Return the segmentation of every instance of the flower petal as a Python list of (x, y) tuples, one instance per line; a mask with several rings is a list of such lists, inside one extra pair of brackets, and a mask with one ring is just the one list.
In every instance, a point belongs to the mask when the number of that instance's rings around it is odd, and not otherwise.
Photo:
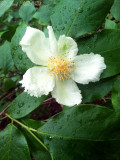
[(76, 83), (73, 80), (69, 79), (71, 80), (58, 81), (57, 80), (56, 85), (53, 91), (52, 90), (52, 95), (56, 100), (58, 103), (68, 106), (72, 106), (77, 104), (77, 105), (81, 103), (82, 95), (81, 97), (81, 92), (78, 88)]
[(70, 37), (65, 37), (65, 35), (64, 35), (60, 36), (60, 37), (58, 41), (59, 50), (60, 54), (65, 55), (69, 58), (72, 58), (77, 55), (78, 50), (77, 43)]
[(22, 45), (22, 49), (25, 53), (26, 52), (27, 55), (32, 62), (39, 65), (47, 65), (47, 61), (48, 59), (51, 55), (49, 44), (49, 39), (45, 37), (44, 33), (41, 31), (37, 29), (35, 29), (31, 27), (27, 27), (27, 28), (26, 32), (20, 43), (21, 47)]
[(54, 34), (53, 29), (51, 26), (46, 27), (48, 28), (49, 34), (49, 39), (50, 49), (53, 55), (57, 55), (58, 53), (58, 46), (56, 38)]
[(104, 58), (101, 55), (97, 54), (92, 53), (88, 54), (85, 54), (78, 56), (75, 57), (73, 62), (75, 63), (74, 71), (72, 75), (73, 80), (77, 82), (78, 83), (84, 84), (88, 84), (90, 82), (95, 82), (100, 80), (100, 76), (104, 69), (106, 69), (106, 66), (104, 62)]
[(24, 88), (25, 86), (25, 92), (28, 92), (31, 96), (40, 97), (42, 96), (40, 95), (46, 95), (51, 91), (53, 90), (55, 84), (54, 77), (49, 75), (49, 71), (48, 71), (47, 67), (35, 67), (28, 69), (24, 75), (23, 76), (23, 80), (19, 82), (21, 83)]

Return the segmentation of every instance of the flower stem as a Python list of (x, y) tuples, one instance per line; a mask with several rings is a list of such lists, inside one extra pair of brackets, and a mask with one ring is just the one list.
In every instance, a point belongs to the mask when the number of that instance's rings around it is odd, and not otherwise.
[(47, 148), (43, 142), (35, 135), (32, 131), (36, 132), (37, 131), (32, 128), (30, 128), (17, 120), (11, 117), (11, 116), (7, 114), (5, 115), (13, 121), (11, 122), (15, 122), (27, 130), (39, 143), (49, 152), (48, 148)]

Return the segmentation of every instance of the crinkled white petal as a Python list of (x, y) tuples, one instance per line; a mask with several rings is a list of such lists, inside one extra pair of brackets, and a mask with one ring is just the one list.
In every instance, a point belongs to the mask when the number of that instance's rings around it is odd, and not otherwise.
[(80, 55), (75, 57), (73, 61), (75, 64), (74, 71), (72, 75), (72, 79), (78, 83), (84, 84), (88, 84), (90, 82), (95, 82), (100, 80), (100, 76), (104, 69), (106, 69), (106, 66), (104, 62), (104, 58), (100, 55), (99, 54), (89, 53), (91, 54), (86, 54)]
[(77, 43), (70, 37), (65, 37), (65, 35), (64, 35), (60, 36), (60, 37), (58, 41), (59, 54), (60, 53), (61, 55), (65, 55), (68, 57), (66, 58), (71, 58), (71, 59), (77, 55), (78, 50)]
[(51, 26), (46, 27), (48, 28), (49, 35), (49, 39), (50, 49), (53, 55), (57, 55), (58, 53), (58, 43), (54, 34), (53, 29)]
[(25, 89), (25, 92), (28, 92), (31, 96), (40, 97), (43, 95), (48, 95), (48, 93), (52, 91), (55, 85), (54, 77), (49, 75), (49, 71), (47, 67), (34, 67), (29, 69), (28, 69), (24, 75), (23, 76), (23, 80), (21, 81), (20, 82)]
[(31, 27), (27, 27), (26, 32), (21, 41), (20, 42), (21, 47), (22, 45), (22, 49), (25, 53), (26, 52), (27, 55), (32, 62), (39, 65), (45, 65), (46, 67), (47, 63), (48, 58), (53, 54), (50, 51), (49, 40), (50, 39), (46, 38), (43, 32), (37, 29), (35, 29)]
[(56, 100), (59, 103), (64, 105), (69, 106), (77, 105), (81, 103), (82, 95), (81, 97), (81, 92), (77, 86), (77, 85), (74, 81), (70, 79), (71, 80), (57, 81), (56, 80), (56, 84), (54, 90), (52, 91), (52, 95)]

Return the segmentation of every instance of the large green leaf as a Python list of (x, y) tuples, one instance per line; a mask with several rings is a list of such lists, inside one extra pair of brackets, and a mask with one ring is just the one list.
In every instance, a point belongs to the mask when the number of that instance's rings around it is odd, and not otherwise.
[[(28, 143), (31, 153), (35, 160), (51, 160), (51, 158), (50, 153), (38, 142), (40, 141), (38, 141), (32, 136), (24, 129), (22, 129), (22, 131), (24, 134), (28, 142)], [(23, 121), (22, 122), (26, 125), (31, 128), (37, 129), (42, 126), (43, 126), (44, 122), (38, 121), (37, 121), (30, 119), (25, 118), (21, 120)]]
[(37, 129), (44, 125), (46, 123), (42, 121), (37, 121), (32, 119), (24, 118), (23, 117), (21, 121), (27, 126), (31, 128)]
[[(120, 147), (119, 140), (120, 142), (120, 128), (118, 124), (120, 123), (120, 117), (116, 115), (113, 111), (105, 107), (92, 105), (81, 105), (79, 106), (73, 107), (69, 109), (64, 110), (63, 112), (55, 116), (48, 121), (45, 125), (40, 128), (39, 127), (38, 133), (43, 136), (45, 144), (47, 145), (49, 149), (55, 160), (59, 160), (63, 159), (68, 160), (102, 160), (100, 159), (109, 160), (115, 160), (115, 156), (120, 158), (120, 154), (119, 153), (120, 149), (117, 147)], [(108, 148), (109, 145), (109, 150)]]
[(105, 25), (105, 29), (120, 29), (120, 28), (114, 21), (107, 19), (106, 20)]
[(112, 103), (115, 110), (118, 111), (120, 110), (120, 78), (119, 76), (113, 87), (112, 92)]
[(11, 42), (11, 40), (14, 34), (15, 34), (16, 28), (19, 26), (15, 25), (10, 26), (12, 25), (8, 26), (7, 25), (6, 31), (2, 34), (1, 39), (4, 40)]
[[(120, 140), (120, 137), (117, 132), (110, 133), (112, 131), (114, 131), (114, 123), (119, 119), (120, 121), (120, 117), (117, 117), (113, 111), (114, 110), (109, 109), (105, 107), (92, 105), (82, 105), (74, 107), (68, 109), (52, 118), (42, 127), (37, 131), (39, 131), (44, 134), (49, 136), (53, 136), (56, 138), (74, 139), (79, 139), (99, 141), (107, 140), (111, 140), (119, 138)], [(118, 137), (114, 137), (117, 135), (118, 135)], [(112, 128), (110, 127), (112, 124)], [(109, 132), (109, 136), (108, 135)]]
[(16, 86), (16, 83), (10, 78), (5, 78), (4, 81), (4, 90), (7, 91)]
[(24, 134), (28, 142), (28, 143), (31, 153), (35, 160), (51, 160), (51, 157), (49, 152), (45, 149), (43, 147), (36, 139), (33, 139), (35, 138), (31, 136), (28, 132), (24, 130)]
[(88, 54), (92, 52), (96, 54), (99, 54), (105, 58), (105, 62), (107, 66), (107, 69), (103, 72), (102, 77), (103, 78), (109, 77), (118, 74), (120, 71), (120, 38), (120, 30), (105, 30), (103, 31), (98, 33), (92, 36), (88, 37), (86, 37), (78, 41), (79, 54), (81, 54), (88, 53)]
[(51, 14), (51, 19), (53, 27), (58, 36), (62, 34), (76, 38), (81, 36), (87, 33), (95, 31), (99, 26), (101, 26), (104, 21), (106, 16), (110, 9), (112, 4), (113, 4), (113, 0), (90, 0), (61, 0), (56, 6), (53, 11), (52, 16)]
[(37, 19), (40, 24), (42, 25), (46, 25), (50, 24), (50, 16), (54, 6), (53, 4), (49, 4), (47, 5), (42, 5), (38, 11), (33, 15), (33, 18)]
[(25, 138), (21, 132), (12, 124), (9, 124), (4, 130), (0, 132), (0, 159), (3, 160), (30, 160), (30, 155), (27, 143)]
[(19, 71), (20, 71), (24, 73), (27, 69), (32, 67), (33, 65), (33, 64), (28, 58), (26, 54), (26, 53), (23, 52), (21, 47), (19, 43), (20, 43), (21, 40), (25, 33), (27, 25), (25, 24), (21, 24), (17, 29), (15, 34), (12, 39), (11, 43), (12, 53), (13, 60), (15, 64)]
[[(47, 137), (46, 139), (45, 137), (45, 142), (49, 147), (50, 151), (54, 158), (54, 160), (63, 160), (61, 159), (70, 160), (114, 160), (120, 159), (120, 141), (103, 141), (105, 142), (101, 141), (102, 142), (93, 141), (77, 140), (69, 140), (60, 138), (56, 139)], [(117, 159), (116, 158), (117, 156)]]
[(115, 0), (115, 1), (111, 9), (112, 16), (113, 15), (116, 19), (116, 20), (120, 21), (120, 0)]
[(32, 97), (26, 93), (23, 93), (18, 96), (17, 97), (11, 104), (10, 108), (7, 110), (7, 113), (11, 115), (10, 116), (17, 119), (20, 118), (24, 117), (34, 110), (35, 109), (45, 100), (46, 96), (43, 96), (39, 98), (33, 97)]
[(10, 1), (6, 0), (0, 0), (0, 17), (11, 7), (14, 1), (15, 0), (8, 0)]
[(78, 86), (81, 91), (83, 98), (82, 102), (84, 103), (87, 102), (94, 102), (94, 101), (102, 99), (102, 98), (108, 94), (111, 90), (116, 79), (117, 78), (113, 77), (111, 78), (103, 79), (98, 82), (94, 83), (90, 83), (87, 85), (82, 85), (78, 84)]
[(0, 67), (2, 70), (4, 74), (6, 74), (12, 69), (14, 65), (11, 54), (11, 50), (10, 43), (6, 41), (1, 47), (0, 45)]
[(22, 19), (26, 22), (29, 22), (32, 18), (32, 17), (36, 10), (33, 4), (29, 1), (28, 1), (24, 3), (21, 7), (19, 11), (19, 14)]

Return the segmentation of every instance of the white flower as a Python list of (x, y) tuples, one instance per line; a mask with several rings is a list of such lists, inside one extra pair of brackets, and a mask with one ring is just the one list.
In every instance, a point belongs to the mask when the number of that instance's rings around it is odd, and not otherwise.
[(104, 62), (104, 58), (97, 54), (92, 53), (88, 54), (78, 55), (77, 57), (78, 48), (76, 42), (71, 38), (63, 35), (59, 37), (59, 40), (56, 40), (52, 27), (48, 25), (49, 34), (49, 38), (46, 38), (43, 32), (39, 30), (29, 27), (28, 26), (25, 34), (20, 43), (22, 50), (26, 53), (29, 58), (36, 66), (27, 70), (23, 76), (23, 80), (20, 82), (25, 89), (25, 92), (28, 92), (31, 96), (40, 97), (43, 95), (48, 95), (49, 91), (58, 103), (69, 106), (77, 105), (81, 103), (82, 99), (81, 92), (75, 82), (82, 84), (87, 84), (90, 82), (94, 82), (99, 81), (101, 74), (106, 67)]

